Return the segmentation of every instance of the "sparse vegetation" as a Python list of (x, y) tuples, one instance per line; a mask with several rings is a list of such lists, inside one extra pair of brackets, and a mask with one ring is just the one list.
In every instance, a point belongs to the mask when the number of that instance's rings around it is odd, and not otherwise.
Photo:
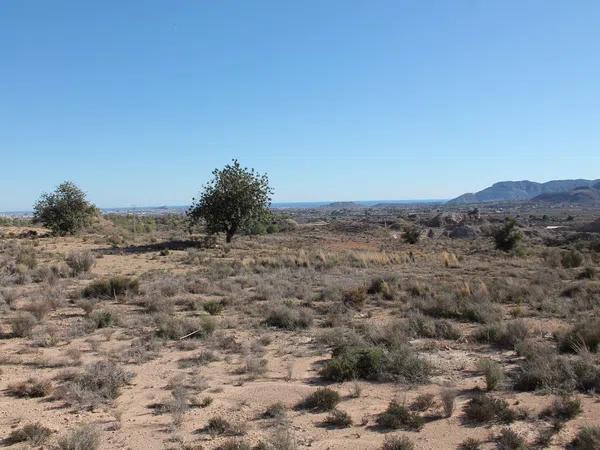
[(316, 412), (320, 412), (332, 410), (340, 401), (340, 394), (333, 390), (328, 388), (319, 388), (304, 398), (296, 407), (300, 409), (307, 409)]

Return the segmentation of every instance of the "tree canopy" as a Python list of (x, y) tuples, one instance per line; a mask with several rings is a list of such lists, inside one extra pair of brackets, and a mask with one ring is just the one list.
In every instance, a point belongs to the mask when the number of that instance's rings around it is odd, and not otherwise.
[(199, 199), (193, 199), (192, 204), (187, 213), (192, 225), (203, 221), (207, 232), (211, 234), (223, 232), (226, 236), (226, 241), (230, 242), (235, 234), (255, 221), (265, 221), (270, 215), (270, 204), (273, 191), (269, 185), (267, 174), (259, 174), (252, 169), (242, 167), (238, 161), (234, 159), (231, 164), (226, 165), (222, 170), (217, 169), (213, 170), (213, 179), (205, 185)]
[(61, 183), (52, 193), (43, 193), (40, 198), (34, 206), (34, 221), (42, 224), (56, 234), (63, 235), (75, 233), (91, 223), (93, 219), (98, 213), (97, 208), (87, 200), (84, 192), (76, 185), (69, 181)]

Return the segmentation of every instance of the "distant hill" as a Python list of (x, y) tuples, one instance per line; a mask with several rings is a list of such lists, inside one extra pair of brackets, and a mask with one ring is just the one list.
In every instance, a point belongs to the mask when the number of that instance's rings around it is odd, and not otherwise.
[(342, 209), (359, 208), (362, 206), (361, 205), (351, 201), (341, 201), (337, 202), (333, 202), (322, 206), (324, 208), (333, 208)]
[(555, 180), (544, 183), (539, 183), (526, 180), (522, 181), (507, 181), (499, 182), (478, 192), (464, 194), (446, 203), (452, 205), (470, 204), (490, 202), (519, 201), (525, 201), (533, 199), (544, 194), (553, 194), (566, 193), (582, 187), (589, 188), (595, 185), (600, 184), (600, 180), (594, 180), (577, 179), (573, 180)]
[(600, 204), (600, 183), (597, 183), (590, 187), (578, 187), (567, 192), (549, 193), (545, 193), (537, 196), (530, 200), (533, 202), (539, 202), (556, 204), (563, 203), (586, 205), (593, 205)]

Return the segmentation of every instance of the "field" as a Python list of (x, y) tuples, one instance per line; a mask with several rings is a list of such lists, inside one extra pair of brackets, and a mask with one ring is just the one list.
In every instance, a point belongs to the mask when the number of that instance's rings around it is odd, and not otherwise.
[[(520, 247), (508, 253), (496, 249), (491, 234), (507, 213), (491, 210), (471, 215), (458, 211), (437, 216), (432, 206), (409, 210), (391, 208), (365, 215), (364, 210), (319, 210), (290, 212), (298, 225), (272, 234), (237, 236), (230, 245), (198, 235), (190, 236), (179, 217), (156, 219), (109, 216), (77, 236), (56, 237), (26, 222), (6, 221), (0, 228), (0, 437), (5, 448), (41, 447), (67, 449), (298, 449), (467, 449), (600, 448), (600, 367), (598, 354), (600, 339), (600, 234), (579, 232), (576, 227), (593, 219), (595, 211), (513, 211), (524, 236)], [(403, 239), (407, 224), (424, 229), (416, 244)]]

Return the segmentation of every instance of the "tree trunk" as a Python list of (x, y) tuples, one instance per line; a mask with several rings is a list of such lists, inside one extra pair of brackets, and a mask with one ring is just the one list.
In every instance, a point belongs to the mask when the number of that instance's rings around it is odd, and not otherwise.
[(227, 230), (226, 235), (226, 242), (229, 243), (230, 243), (235, 233), (235, 231), (233, 230)]

